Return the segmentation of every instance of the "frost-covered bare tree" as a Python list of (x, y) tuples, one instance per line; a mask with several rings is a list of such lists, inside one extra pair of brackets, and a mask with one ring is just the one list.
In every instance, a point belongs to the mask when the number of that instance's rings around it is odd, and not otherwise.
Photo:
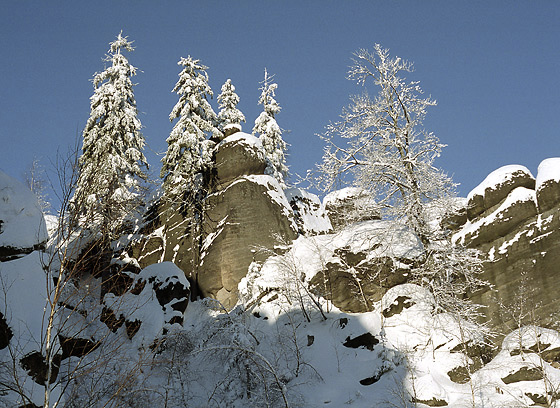
[(281, 353), (294, 353), (276, 336), (285, 335), (291, 327), (289, 323), (283, 324), (274, 335), (252, 330), (251, 321), (255, 318), (239, 306), (228, 312), (216, 301), (206, 299), (201, 302), (200, 307), (208, 308), (207, 312), (212, 314), (213, 318), (195, 331), (176, 331), (163, 341), (161, 354), (154, 359), (154, 370), (165, 370), (168, 384), (162, 386), (166, 398), (159, 406), (176, 407), (194, 406), (217, 407), (233, 406), (254, 407), (289, 407), (291, 399), (295, 396), (290, 383), (303, 368), (299, 366), (300, 361), (288, 361), (281, 358)]
[(144, 171), (148, 166), (142, 151), (145, 141), (140, 131), (142, 126), (138, 118), (131, 77), (136, 74), (136, 68), (130, 64), (122, 51), (133, 51), (132, 43), (121, 32), (115, 41), (110, 43), (110, 48), (106, 61), (112, 65), (94, 76), (93, 81), (95, 90), (91, 100), (91, 112), (83, 133), (82, 155), (79, 159), (79, 175), (75, 189), (74, 202), (81, 204), (73, 210), (80, 213), (83, 226), (100, 230), (103, 237), (111, 237), (121, 224), (126, 215), (141, 202), (142, 183), (147, 177)]
[[(339, 122), (329, 125), (323, 138), (327, 144), (322, 163), (319, 167), (320, 181), (324, 189), (330, 189), (349, 175), (354, 176), (354, 184), (373, 192), (374, 197), (382, 209), (392, 217), (403, 219), (419, 236), (424, 243), (430, 241), (425, 208), (426, 202), (452, 194), (453, 184), (449, 177), (433, 165), (434, 159), (439, 156), (443, 145), (435, 135), (423, 129), (423, 122), (428, 108), (437, 104), (433, 99), (424, 96), (418, 82), (408, 81), (404, 75), (413, 71), (413, 64), (397, 57), (391, 58), (388, 51), (376, 43), (373, 53), (363, 49), (356, 52), (348, 77), (364, 86), (371, 81), (380, 90), (373, 99), (366, 93), (352, 97), (350, 105), (344, 109)], [(338, 144), (337, 137), (341, 137), (345, 144)]]
[(485, 283), (478, 278), (481, 262), (474, 251), (452, 245), (446, 239), (444, 232), (432, 222), (434, 207), (440, 206), (439, 212), (447, 212), (453, 208), (454, 185), (451, 179), (441, 170), (434, 166), (434, 161), (440, 154), (444, 146), (434, 134), (426, 130), (423, 125), (428, 108), (436, 104), (435, 100), (425, 96), (418, 82), (407, 80), (406, 75), (414, 70), (412, 63), (389, 55), (389, 51), (376, 44), (373, 52), (363, 49), (356, 52), (348, 77), (363, 86), (371, 83), (377, 87), (379, 93), (373, 98), (366, 93), (351, 97), (350, 105), (343, 110), (340, 121), (328, 126), (323, 138), (327, 144), (322, 162), (318, 167), (318, 183), (324, 190), (328, 190), (343, 182), (351, 182), (356, 186), (371, 192), (383, 215), (390, 219), (407, 224), (419, 237), (425, 249), (424, 260), (415, 272), (414, 276), (418, 282), (431, 288), (440, 306), (451, 311), (464, 310), (463, 316), (470, 314), (472, 304), (463, 300), (464, 294), (478, 289)]
[(27, 186), (35, 195), (42, 210), (45, 212), (51, 207), (48, 197), (47, 191), (48, 184), (45, 170), (38, 158), (34, 158), (25, 174), (25, 179)]
[(246, 121), (245, 117), (241, 111), (237, 107), (239, 101), (239, 97), (235, 92), (235, 88), (230, 79), (228, 79), (222, 86), (220, 95), (218, 97), (219, 106), (220, 110), (218, 115), (218, 119), (221, 129), (224, 134), (231, 133), (235, 131), (241, 131), (241, 123)]
[(179, 95), (179, 100), (173, 108), (169, 117), (171, 121), (177, 120), (167, 140), (168, 146), (166, 154), (162, 161), (161, 177), (164, 181), (164, 191), (169, 196), (183, 196), (186, 191), (199, 189), (201, 184), (200, 174), (210, 167), (213, 143), (207, 137), (219, 139), (222, 135), (216, 126), (218, 117), (207, 100), (214, 95), (208, 83), (207, 67), (190, 56), (181, 59), (177, 64), (183, 67), (173, 91)]
[(263, 85), (260, 87), (261, 93), (258, 104), (263, 105), (263, 111), (256, 120), (253, 129), (253, 134), (258, 134), (265, 152), (268, 163), (266, 173), (274, 177), (279, 181), (281, 185), (284, 185), (284, 180), (288, 173), (288, 169), (286, 165), (286, 153), (287, 147), (285, 142), (282, 138), (282, 131), (276, 121), (275, 116), (282, 110), (274, 98), (277, 84), (272, 82), (274, 76), (269, 76), (265, 68), (264, 79), (261, 83)]

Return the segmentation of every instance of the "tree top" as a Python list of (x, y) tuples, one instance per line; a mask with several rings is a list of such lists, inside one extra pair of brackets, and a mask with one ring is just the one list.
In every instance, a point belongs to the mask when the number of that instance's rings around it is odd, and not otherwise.
[(120, 49), (123, 48), (127, 51), (133, 51), (134, 49), (132, 46), (132, 41), (128, 41), (128, 37), (122, 35), (122, 29), (121, 31), (118, 35), (116, 40), (110, 43), (110, 52), (113, 54), (120, 54)]

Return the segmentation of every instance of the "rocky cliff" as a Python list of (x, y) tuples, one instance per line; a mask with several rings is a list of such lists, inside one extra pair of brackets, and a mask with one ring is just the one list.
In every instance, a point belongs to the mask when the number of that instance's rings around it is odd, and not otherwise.
[[(273, 179), (263, 174), (264, 162), (258, 141), (246, 134), (233, 134), (217, 145), (214, 181), (204, 200), (204, 221), (201, 236), (193, 234), (192, 213), (176, 203), (156, 203), (141, 230), (127, 247), (128, 235), (114, 245), (108, 258), (96, 253), (86, 230), (81, 243), (73, 236), (64, 241), (52, 235), (45, 250), (44, 222), (39, 212), (21, 210), (37, 205), (30, 195), (18, 197), (24, 186), (1, 176), (0, 192), (6, 192), (0, 212), (4, 232), (22, 231), (32, 218), (34, 229), (10, 241), (11, 255), (0, 262), (0, 406), (25, 408), (42, 406), (48, 389), (52, 400), (69, 407), (136, 406), (244, 406), (248, 407), (325, 406), (369, 407), (396, 404), (426, 406), (551, 406), (560, 396), (560, 333), (530, 325), (506, 335), (499, 350), (489, 351), (481, 333), (456, 316), (439, 312), (429, 290), (406, 282), (410, 268), (424, 249), (411, 230), (379, 218), (364, 192), (345, 190), (326, 198), (326, 211), (317, 197), (297, 188), (284, 191)], [(497, 289), (474, 295), (489, 305), (495, 325), (508, 324), (492, 296), (497, 295), (509, 311), (529, 310), (530, 323), (557, 311), (554, 295), (558, 235), (559, 159), (543, 161), (536, 179), (522, 166), (509, 166), (494, 172), (470, 194), (463, 210), (444, 220), (446, 227), (455, 229), (454, 240), (488, 253), (485, 275)], [(49, 257), (77, 245), (85, 260), (81, 264), (72, 256), (65, 264), (49, 263)], [(53, 310), (52, 339), (47, 341), (48, 310)], [(208, 298), (187, 301), (191, 290)], [(537, 309), (527, 305), (536, 299), (545, 301)], [(60, 281), (61, 266), (67, 279)], [(364, 206), (373, 210), (362, 216)]]
[(216, 146), (214, 158), (214, 173), (203, 203), (203, 219), (200, 232), (192, 233), (192, 215), (181, 211), (181, 206), (174, 206), (164, 202), (158, 205), (154, 211), (156, 221), (150, 226), (151, 232), (147, 233), (133, 248), (133, 253), (142, 267), (164, 260), (173, 261), (195, 285), (201, 296), (217, 299), (229, 309), (237, 303), (237, 285), (247, 273), (250, 264), (254, 261), (262, 261), (277, 249), (289, 243), (301, 232), (321, 233), (329, 230), (331, 226), (317, 197), (296, 188), (285, 192), (274, 178), (265, 174), (266, 160), (259, 139), (246, 133), (238, 132), (227, 137)]
[(540, 163), (536, 180), (528, 169), (520, 165), (505, 166), (494, 171), (468, 195), (467, 206), (454, 220), (456, 231), (452, 239), (467, 246), (480, 249), (487, 257), (483, 277), (493, 285), (494, 289), (475, 294), (473, 299), (489, 307), (487, 313), (494, 326), (515, 326), (519, 324), (537, 323), (556, 328), (560, 306), (557, 291), (560, 286), (560, 158), (551, 158)]

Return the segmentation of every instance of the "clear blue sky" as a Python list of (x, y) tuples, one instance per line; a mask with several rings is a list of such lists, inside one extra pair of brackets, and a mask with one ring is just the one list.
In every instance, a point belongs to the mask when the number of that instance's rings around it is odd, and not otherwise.
[[(191, 55), (209, 66), (210, 83), (217, 97), (224, 80), (231, 78), (241, 99), (239, 107), (249, 120), (243, 127), (249, 133), (260, 110), (257, 100), (265, 66), (278, 82), (277, 100), (284, 110), (276, 117), (290, 146), (288, 163), (292, 173), (303, 174), (321, 159), (323, 144), (317, 136), (330, 121), (336, 121), (349, 96), (363, 90), (345, 78), (353, 51), (379, 43), (396, 55), (415, 62), (416, 72), (409, 78), (419, 80), (424, 90), (439, 102), (429, 111), (425, 126), (448, 145), (437, 164), (460, 182), (459, 193), (464, 196), (492, 170), (506, 164), (524, 164), (535, 174), (541, 159), (560, 155), (560, 1), (551, 1), (169, 1), (1, 1), (0, 6), (0, 169), (20, 179), (35, 156), (48, 165), (59, 147), (63, 152), (81, 133), (89, 114), (89, 99), (93, 91), (91, 80), (94, 73), (103, 69), (108, 44), (121, 31), (135, 42), (136, 51), (127, 55), (131, 63), (142, 71), (136, 78), (135, 94), (148, 146), (146, 154), (156, 177), (172, 125), (167, 118), (178, 97), (170, 92), (177, 79), (179, 57)], [(216, 98), (212, 102), (217, 111)]]

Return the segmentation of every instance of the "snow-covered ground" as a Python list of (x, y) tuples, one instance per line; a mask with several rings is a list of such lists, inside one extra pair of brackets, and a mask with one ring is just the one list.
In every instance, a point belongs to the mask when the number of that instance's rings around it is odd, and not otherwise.
[[(0, 312), (9, 329), (9, 344), (0, 349), (0, 407), (20, 406), (27, 403), (43, 406), (46, 376), (36, 369), (50, 344), (57, 375), (49, 389), (51, 401), (67, 407), (328, 407), (520, 407), (538, 404), (552, 407), (560, 393), (560, 333), (529, 325), (507, 335), (498, 351), (488, 348), (482, 330), (450, 313), (436, 313), (434, 298), (426, 288), (407, 283), (392, 287), (364, 313), (344, 313), (326, 299), (314, 293), (308, 284), (330, 261), (335, 261), (340, 250), (365, 254), (367, 260), (382, 257), (413, 259), (424, 251), (421, 244), (408, 228), (378, 220), (362, 221), (330, 233), (322, 217), (303, 218), (315, 227), (319, 226), (323, 235), (301, 236), (261, 265), (254, 263), (239, 285), (240, 302), (230, 311), (211, 298), (188, 302), (189, 282), (173, 263), (163, 262), (129, 274), (128, 290), (121, 293), (101, 291), (101, 278), (85, 275), (64, 283), (59, 301), (54, 301), (56, 279), (45, 270), (48, 252), (37, 251), (0, 264)], [(37, 243), (38, 229), (21, 230), (17, 242)], [(55, 323), (50, 342), (46, 338), (50, 305), (54, 305)], [(517, 188), (508, 200), (534, 200), (534, 195)], [(10, 198), (11, 207), (0, 212), (0, 219), (14, 219), (14, 199)], [(64, 338), (81, 338), (80, 348), (63, 348)], [(290, 208), (279, 187), (271, 190), (283, 208)], [(118, 263), (136, 265), (134, 259), (123, 257)], [(44, 227), (40, 212), (34, 223), (40, 229)], [(320, 205), (312, 196), (308, 201)]]
[(15, 179), (0, 171), (0, 247), (8, 247), (25, 249), (32, 248), (37, 245), (45, 242), (47, 238), (47, 230), (41, 209), (36, 198), (30, 190)]

